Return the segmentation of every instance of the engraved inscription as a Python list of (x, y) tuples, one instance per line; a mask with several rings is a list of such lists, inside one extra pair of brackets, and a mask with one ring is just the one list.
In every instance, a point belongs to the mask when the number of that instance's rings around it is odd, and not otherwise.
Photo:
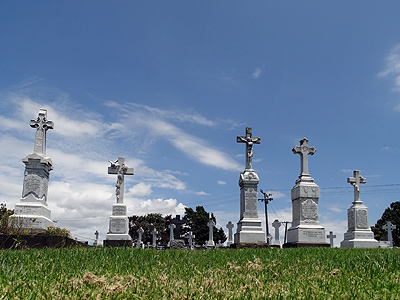
[(354, 210), (348, 210), (348, 228), (351, 230), (355, 228), (355, 219)]
[(39, 196), (40, 192), (41, 177), (34, 173), (30, 173), (32, 174), (28, 174), (25, 176), (24, 185), (24, 191), (23, 196), (25, 196), (30, 193), (34, 193), (37, 196)]
[(113, 215), (126, 215), (126, 207), (124, 206), (114, 206), (113, 209)]
[(318, 205), (311, 199), (306, 199), (301, 205), (302, 215), (304, 219), (315, 220), (317, 219), (318, 213)]
[(367, 229), (368, 227), (368, 219), (367, 210), (357, 210), (357, 228), (363, 229)]
[(125, 233), (125, 224), (126, 224), (125, 220), (117, 219), (111, 219), (110, 222), (110, 231), (113, 233)]
[(250, 216), (254, 216), (257, 217), (257, 193), (255, 189), (253, 188), (249, 188), (245, 190), (245, 209), (246, 215)]

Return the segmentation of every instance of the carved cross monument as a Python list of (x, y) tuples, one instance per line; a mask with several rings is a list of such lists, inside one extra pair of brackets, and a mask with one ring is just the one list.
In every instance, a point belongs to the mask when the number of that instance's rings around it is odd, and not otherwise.
[(240, 175), (239, 181), (240, 191), (240, 219), (237, 225), (237, 230), (234, 236), (234, 244), (245, 243), (265, 243), (265, 237), (261, 225), (261, 221), (258, 215), (258, 199), (257, 195), (259, 179), (258, 175), (252, 168), (253, 144), (260, 144), (261, 138), (252, 136), (252, 127), (246, 127), (246, 136), (237, 136), (237, 143), (246, 143), (246, 166), (244, 171)]
[(51, 159), (46, 156), (46, 131), (54, 128), (54, 123), (47, 119), (47, 109), (40, 109), (37, 118), (30, 121), (30, 126), (37, 129), (35, 138), (34, 151), (22, 159), (25, 166), (24, 180), (21, 201), (15, 205), (14, 215), (9, 218), (16, 220), (18, 227), (25, 228), (31, 228), (37, 230), (47, 229), (48, 226), (54, 226), (51, 216), (51, 212), (47, 207), (47, 198), (49, 178), (49, 174), (53, 167)]
[(353, 177), (347, 178), (347, 182), (351, 184), (354, 188), (354, 200), (351, 207), (347, 210), (348, 216), (348, 230), (344, 235), (344, 239), (340, 244), (342, 248), (375, 248), (379, 246), (378, 242), (374, 239), (374, 235), (369, 226), (368, 217), (368, 209), (362, 202), (360, 198), (360, 184), (366, 183), (366, 179), (359, 174), (361, 173), (357, 170), (353, 170)]
[(184, 223), (185, 225), (185, 221), (181, 220), (180, 215), (176, 215), (176, 217), (170, 221), (170, 222), (176, 226), (174, 232), (174, 238), (176, 239), (180, 239), (181, 237), (181, 227)]
[(124, 157), (120, 157), (114, 162), (110, 161), (111, 165), (108, 169), (108, 174), (117, 174), (116, 192), (115, 193), (117, 199), (117, 203), (123, 203), (124, 193), (124, 175), (134, 175), (134, 171), (133, 168), (128, 168), (126, 164), (125, 165), (125, 161)]
[(260, 144), (261, 142), (261, 138), (259, 137), (252, 137), (252, 128), (250, 127), (246, 127), (246, 136), (237, 136), (237, 142), (240, 143), (246, 143), (246, 170), (252, 170), (253, 145), (254, 144)]
[(36, 128), (36, 132), (34, 149), (34, 153), (45, 156), (46, 154), (46, 131), (49, 129), (53, 129), (55, 124), (51, 121), (47, 120), (47, 110), (43, 109), (40, 109), (39, 113), (38, 118), (34, 119), (30, 121), (30, 125), (32, 128)]
[(207, 242), (207, 247), (214, 247), (215, 245), (214, 241), (213, 240), (213, 231), (215, 224), (216, 223), (212, 220), (211, 215), (211, 213), (210, 213), (208, 225), (209, 229), (209, 240)]
[(382, 230), (383, 229), (387, 231), (387, 239), (389, 242), (389, 247), (392, 248), (393, 248), (393, 243), (392, 230), (396, 229), (396, 225), (394, 225), (389, 221), (387, 221), (385, 225), (382, 226)]
[(229, 248), (232, 243), (233, 245), (233, 232), (234, 224), (230, 221), (229, 221), (226, 226), (228, 229), (228, 236), (227, 245)]
[(279, 229), (281, 226), (281, 222), (278, 221), (280, 220), (276, 220), (272, 223), (272, 227), (276, 228), (275, 229), (275, 235), (273, 245), (276, 245), (280, 247), (281, 245), (281, 243), (279, 233)]
[(112, 164), (108, 169), (108, 174), (117, 174), (117, 179), (115, 195), (116, 195), (117, 203), (113, 204), (112, 213), (110, 217), (109, 231), (106, 236), (105, 246), (131, 246), (132, 240), (129, 234), (129, 223), (127, 215), (127, 208), (125, 204), (123, 204), (124, 194), (124, 175), (133, 175), (134, 173), (133, 168), (129, 168), (125, 163), (124, 157), (120, 157), (114, 162), (108, 161)]
[(353, 172), (353, 176), (355, 177), (351, 177), (347, 178), (347, 182), (351, 184), (354, 188), (354, 202), (352, 203), (360, 203), (361, 205), (362, 201), (360, 199), (360, 184), (364, 184), (366, 183), (366, 179), (360, 175), (360, 174), (359, 170), (354, 170)]
[(329, 235), (327, 235), (327, 238), (331, 239), (330, 240), (330, 247), (333, 248), (334, 246), (334, 238), (336, 238), (336, 234), (335, 236), (331, 230)]
[(294, 146), (292, 150), (293, 154), (299, 154), (301, 158), (301, 172), (299, 178), (301, 181), (303, 177), (310, 177), (310, 175), (308, 171), (308, 155), (313, 155), (316, 151), (315, 147), (310, 147), (308, 144), (308, 140), (304, 137), (300, 142), (300, 146)]
[(141, 227), (139, 227), (138, 231), (137, 229), (138, 237), (136, 248), (137, 246), (137, 248), (141, 248), (142, 240), (142, 236), (144, 232), (143, 228)]
[(317, 150), (313, 147), (309, 147), (307, 138), (303, 138), (300, 142), (300, 146), (294, 146), (291, 151), (295, 154), (299, 154), (301, 159), (301, 168), (300, 175), (295, 182), (295, 186), (291, 189), (292, 209), (292, 226), (288, 229), (287, 236), (287, 242), (282, 246), (287, 247), (306, 247), (310, 246), (317, 247), (329, 247), (329, 243), (326, 243), (325, 234), (325, 229), (319, 222), (318, 206), (319, 200), (319, 187), (309, 173), (308, 168), (308, 155), (313, 155)]

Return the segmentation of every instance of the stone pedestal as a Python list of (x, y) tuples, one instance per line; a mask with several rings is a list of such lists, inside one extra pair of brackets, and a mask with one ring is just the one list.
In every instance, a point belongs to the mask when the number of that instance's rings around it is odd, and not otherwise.
[(113, 205), (112, 216), (110, 216), (109, 231), (106, 236), (106, 240), (111, 240), (130, 241), (132, 240), (129, 234), (129, 220), (127, 216), (127, 209), (126, 205), (119, 203)]
[(296, 185), (291, 189), (292, 209), (292, 226), (288, 229), (287, 236), (287, 242), (283, 246), (284, 248), (295, 247), (329, 247), (330, 245), (325, 240), (325, 228), (320, 225), (318, 218), (319, 187), (310, 176), (307, 178), (301, 178), (296, 181)]
[(29, 228), (37, 230), (46, 230), (48, 226), (55, 226), (51, 218), (51, 213), (47, 206), (47, 196), (49, 177), (49, 173), (53, 168), (51, 159), (39, 154), (33, 153), (28, 155), (22, 160), (25, 165), (25, 171), (22, 197), (19, 203), (15, 204), (14, 215), (10, 216), (11, 225), (17, 228)]
[(353, 202), (353, 204), (348, 210), (348, 231), (344, 235), (344, 240), (340, 244), (340, 248), (377, 248), (379, 245), (378, 241), (374, 239), (374, 235), (369, 226), (368, 215), (368, 208), (361, 203), (357, 202)]
[(234, 235), (234, 244), (245, 243), (265, 243), (265, 233), (262, 228), (261, 221), (258, 214), (258, 187), (259, 179), (257, 174), (252, 170), (246, 169), (242, 174), (241, 172), (239, 182), (240, 190), (240, 219), (237, 225), (237, 231)]

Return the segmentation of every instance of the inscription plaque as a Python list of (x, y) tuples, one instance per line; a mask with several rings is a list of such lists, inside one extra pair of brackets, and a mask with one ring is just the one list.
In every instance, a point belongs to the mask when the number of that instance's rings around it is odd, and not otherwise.
[(125, 233), (126, 227), (126, 221), (122, 219), (111, 219), (110, 222), (110, 229), (111, 233)]
[(357, 210), (356, 212), (357, 216), (357, 227), (361, 229), (367, 229), (368, 227), (368, 217), (367, 210), (363, 210), (365, 209), (361, 210)]
[(311, 199), (306, 199), (301, 205), (302, 211), (302, 215), (304, 219), (315, 220), (317, 219), (318, 213), (318, 205)]

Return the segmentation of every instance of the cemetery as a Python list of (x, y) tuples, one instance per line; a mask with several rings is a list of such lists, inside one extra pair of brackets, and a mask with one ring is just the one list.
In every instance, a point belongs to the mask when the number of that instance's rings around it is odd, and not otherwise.
[[(124, 202), (125, 175), (134, 175), (134, 168), (128, 167), (123, 156), (114, 161), (109, 161), (108, 174), (116, 176), (115, 193), (116, 203), (110, 203), (109, 229), (104, 240), (100, 242), (98, 230), (93, 246), (73, 240), (68, 230), (55, 227), (48, 206), (47, 190), (53, 163), (46, 153), (46, 132), (54, 127), (53, 122), (48, 120), (46, 109), (40, 109), (38, 117), (30, 121), (30, 126), (36, 130), (33, 152), (22, 159), (25, 169), (22, 196), (11, 213), (2, 205), (2, 222), (6, 220), (9, 228), (3, 229), (0, 239), (2, 269), (3, 293), (5, 299), (20, 298), (39, 299), (53, 297), (82, 298), (108, 297), (180, 298), (261, 298), (334, 298), (338, 292), (343, 299), (369, 299), (375, 297), (373, 293), (377, 286), (381, 286), (379, 298), (390, 298), (391, 293), (399, 292), (398, 249), (394, 248), (392, 231), (397, 228), (390, 220), (381, 226), (387, 234), (387, 240), (376, 240), (368, 219), (368, 209), (361, 200), (361, 185), (367, 182), (357, 169), (347, 181), (354, 189), (354, 201), (347, 211), (348, 229), (340, 243), (340, 248), (333, 249), (334, 239), (340, 237), (341, 233), (329, 232), (319, 223), (318, 205), (324, 205), (317, 185), (308, 170), (308, 158), (316, 153), (316, 148), (309, 145), (307, 138), (303, 138), (291, 151), (300, 156), (300, 174), (291, 190), (292, 212), (291, 222), (276, 219), (270, 224), (274, 229), (271, 236), (267, 227), (264, 231), (258, 210), (258, 201), (262, 200), (266, 207), (271, 195), (263, 192), (264, 198), (258, 199), (259, 176), (253, 168), (253, 146), (261, 144), (261, 138), (252, 136), (252, 127), (246, 127), (244, 136), (237, 136), (237, 142), (245, 144), (245, 170), (239, 174), (238, 208), (240, 217), (236, 224), (234, 219), (226, 224), (228, 235), (216, 227), (216, 217), (199, 205), (195, 210), (187, 208), (184, 218), (179, 215), (164, 217), (156, 212), (146, 216), (127, 216), (127, 206)], [(60, 281), (54, 275), (55, 260), (58, 272), (65, 274)], [(282, 244), (279, 230), (285, 224), (285, 238)], [(354, 291), (354, 286), (362, 283), (364, 288)], [(40, 248), (66, 248), (59, 251)], [(38, 281), (38, 277), (46, 278), (43, 284)], [(196, 217), (202, 220), (200, 225), (194, 221)], [(4, 288), (4, 281), (12, 282)]]

